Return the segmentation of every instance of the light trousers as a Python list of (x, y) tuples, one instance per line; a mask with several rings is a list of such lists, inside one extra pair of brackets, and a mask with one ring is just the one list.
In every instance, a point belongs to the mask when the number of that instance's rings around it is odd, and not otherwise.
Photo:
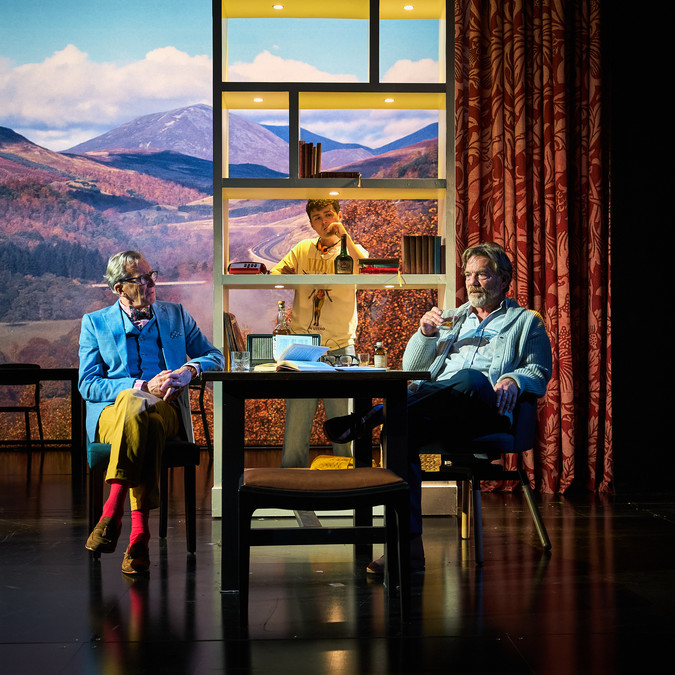
[(159, 484), (161, 460), (166, 439), (178, 435), (180, 429), (178, 412), (174, 406), (149, 393), (134, 389), (128, 389), (120, 393), (113, 404), (104, 409), (99, 419), (97, 433), (97, 441), (111, 444), (111, 453), (105, 481), (119, 480), (128, 482), (131, 510), (145, 510), (159, 507)]
[[(308, 466), (309, 458), (310, 436), (319, 398), (312, 399), (286, 399), (286, 410), (285, 427), (281, 466), (285, 468), (297, 467), (302, 468)], [(350, 406), (350, 399), (337, 399), (323, 398), (326, 419), (348, 415)], [(351, 443), (341, 444), (332, 443), (333, 455), (352, 457)], [(345, 354), (354, 355), (355, 351), (353, 346), (328, 351), (330, 355), (339, 356)]]

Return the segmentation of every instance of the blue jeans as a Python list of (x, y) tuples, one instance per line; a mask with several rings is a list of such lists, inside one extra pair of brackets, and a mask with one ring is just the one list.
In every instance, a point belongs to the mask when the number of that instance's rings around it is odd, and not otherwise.
[[(305, 399), (295, 398), (286, 400), (286, 414), (284, 440), (281, 466), (286, 468), (291, 467), (307, 467), (309, 458), (310, 434), (319, 399)], [(348, 415), (349, 410), (349, 399), (329, 399), (323, 398), (323, 402), (326, 415), (326, 419)], [(352, 457), (351, 443), (341, 444), (333, 443), (333, 455)], [(353, 346), (349, 346), (329, 351), (328, 354), (338, 356), (345, 354), (355, 355), (355, 350)]]

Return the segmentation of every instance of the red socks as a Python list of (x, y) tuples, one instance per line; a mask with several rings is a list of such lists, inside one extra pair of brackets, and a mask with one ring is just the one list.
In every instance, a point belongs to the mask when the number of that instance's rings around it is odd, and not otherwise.
[(149, 520), (149, 510), (131, 510), (131, 523), (132, 523), (130, 539), (130, 545), (137, 543), (141, 543), (147, 547), (150, 539)]
[[(110, 493), (108, 498), (103, 507), (102, 517), (111, 517), (116, 523), (119, 530), (124, 512), (125, 503), (129, 488), (129, 484), (124, 481), (112, 481), (110, 484)], [(131, 510), (131, 525), (130, 545), (137, 543), (141, 543), (147, 547), (150, 539), (149, 520), (149, 510)]]
[(125, 503), (129, 488), (129, 484), (124, 481), (112, 481), (110, 484), (110, 493), (108, 498), (103, 507), (102, 513), (102, 517), (110, 517), (116, 522), (118, 530), (123, 516)]

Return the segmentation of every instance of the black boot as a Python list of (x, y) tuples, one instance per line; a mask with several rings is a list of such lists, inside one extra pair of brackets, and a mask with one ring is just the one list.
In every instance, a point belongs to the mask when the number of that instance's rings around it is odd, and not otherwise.
[(382, 406), (378, 405), (373, 408), (361, 418), (354, 413), (345, 416), (332, 418), (324, 422), (324, 431), (329, 440), (335, 443), (347, 443), (363, 436), (366, 432), (383, 423), (383, 415)]

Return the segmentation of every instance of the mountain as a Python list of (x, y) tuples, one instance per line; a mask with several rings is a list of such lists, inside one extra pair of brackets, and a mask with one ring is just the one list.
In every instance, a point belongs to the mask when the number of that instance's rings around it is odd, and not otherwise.
[[(372, 154), (372, 149), (360, 144), (354, 143), (342, 143), (301, 128), (300, 133), (301, 140), (315, 144), (320, 142), (322, 145), (322, 152), (326, 152), (340, 149), (363, 149)], [(289, 129), (288, 125), (260, 125), (288, 143), (289, 141)]]
[[(300, 137), (303, 141), (322, 144), (322, 153), (338, 150), (350, 150), (359, 149), (366, 152), (363, 154), (374, 155), (381, 154), (420, 142), (438, 137), (438, 123), (433, 123), (408, 135), (388, 144), (375, 148), (355, 143), (342, 143), (314, 133), (305, 129), (301, 129)], [(272, 132), (287, 143), (289, 139), (289, 127), (285, 125), (261, 125), (266, 129)]]
[(288, 144), (265, 127), (234, 114), (229, 114), (229, 165), (256, 164), (278, 172), (284, 175), (288, 175)]
[(211, 105), (199, 104), (164, 112), (146, 115), (135, 119), (101, 135), (70, 148), (65, 152), (73, 154), (83, 154), (94, 151), (117, 149), (152, 149), (167, 150), (211, 161), (213, 157), (212, 136), (213, 117)]
[(93, 205), (100, 209), (111, 208), (119, 212), (152, 204), (183, 205), (202, 198), (207, 191), (186, 187), (178, 183), (133, 170), (111, 166), (83, 155), (68, 155), (43, 148), (10, 129), (0, 127), (0, 183), (18, 177), (31, 179), (36, 184), (48, 185), (50, 189), (63, 191), (81, 202)]
[(390, 143), (372, 150), (372, 154), (381, 154), (400, 149), (424, 141), (438, 138), (438, 123), (433, 123), (415, 132)]
[(112, 150), (89, 151), (82, 156), (107, 166), (133, 171), (152, 176), (198, 190), (203, 193), (212, 194), (213, 176), (213, 163), (207, 160), (166, 150), (121, 150)]
[[(146, 167), (150, 167), (158, 158), (147, 154), (143, 160), (140, 155), (121, 151), (165, 151), (193, 157), (212, 162), (213, 115), (211, 106), (201, 104), (139, 117), (101, 135), (77, 145), (64, 152), (68, 154), (97, 156), (93, 153), (107, 152), (111, 154), (104, 161), (112, 165), (133, 169), (145, 162)], [(231, 165), (256, 164), (276, 172), (265, 176), (288, 175), (288, 154), (287, 143), (264, 127), (231, 113), (229, 119), (230, 150), (229, 161)], [(250, 171), (242, 170), (234, 173), (245, 173), (250, 176)], [(124, 163), (125, 157), (130, 163), (127, 167)], [(153, 172), (162, 170), (153, 168)]]

